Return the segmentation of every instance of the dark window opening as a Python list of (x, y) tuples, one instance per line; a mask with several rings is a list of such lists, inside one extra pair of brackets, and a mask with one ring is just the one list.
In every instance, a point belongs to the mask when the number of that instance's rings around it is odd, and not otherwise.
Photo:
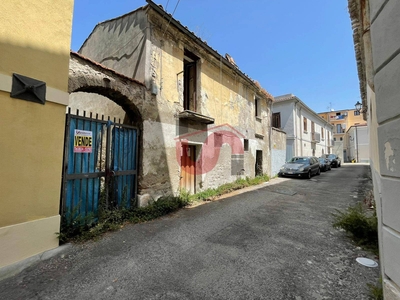
[(356, 116), (360, 115), (360, 111), (355, 110), (354, 112), (354, 116)]
[(262, 151), (260, 150), (256, 150), (256, 155), (255, 172), (255, 176), (261, 176), (263, 174), (262, 157)]
[(195, 55), (187, 50), (185, 50), (184, 53), (184, 100), (183, 107), (184, 105), (184, 110), (188, 110), (196, 112), (198, 108), (197, 105), (197, 62), (199, 58)]
[(248, 151), (249, 149), (249, 143), (248, 139), (244, 139), (244, 151)]
[(260, 108), (261, 102), (260, 104), (260, 99), (256, 98), (255, 99), (255, 116), (257, 117), (261, 117), (261, 106)]
[(272, 127), (279, 128), (281, 128), (281, 120), (280, 113), (273, 113), (272, 116)]

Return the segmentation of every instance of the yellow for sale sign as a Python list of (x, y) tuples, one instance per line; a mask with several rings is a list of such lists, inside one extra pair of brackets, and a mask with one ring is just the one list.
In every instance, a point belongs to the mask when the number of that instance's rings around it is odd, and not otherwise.
[(74, 132), (74, 153), (92, 153), (92, 131), (79, 130), (75, 129)]

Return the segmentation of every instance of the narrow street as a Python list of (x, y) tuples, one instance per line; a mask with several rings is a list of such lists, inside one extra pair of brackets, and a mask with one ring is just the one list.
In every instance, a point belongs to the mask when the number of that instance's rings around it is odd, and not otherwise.
[(368, 299), (367, 283), (376, 284), (379, 274), (379, 268), (368, 268), (357, 263), (355, 259), (361, 255), (375, 259), (373, 255), (358, 248), (346, 237), (345, 233), (332, 227), (332, 213), (362, 199), (362, 194), (372, 186), (368, 178), (369, 165), (345, 164), (308, 180), (298, 179), (276, 178), (258, 188), (195, 207), (182, 210), (176, 213), (148, 223), (126, 226), (118, 232), (108, 234), (99, 241), (71, 247), (63, 254), (38, 264), (13, 277), (0, 281), (0, 299), (217, 299)]

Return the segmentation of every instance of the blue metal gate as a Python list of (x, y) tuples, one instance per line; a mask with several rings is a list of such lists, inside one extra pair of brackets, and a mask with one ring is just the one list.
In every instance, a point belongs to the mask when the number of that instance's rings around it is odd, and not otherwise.
[(76, 115), (72, 115), (69, 108), (66, 118), (66, 124), (64, 148), (63, 174), (60, 215), (70, 220), (78, 218), (82, 220), (96, 220), (100, 205), (110, 208), (130, 207), (136, 204), (137, 191), (138, 132), (137, 128), (112, 121), (104, 120), (104, 116), (100, 119), (96, 116), (86, 116), (85, 111), (81, 117), (78, 110)]

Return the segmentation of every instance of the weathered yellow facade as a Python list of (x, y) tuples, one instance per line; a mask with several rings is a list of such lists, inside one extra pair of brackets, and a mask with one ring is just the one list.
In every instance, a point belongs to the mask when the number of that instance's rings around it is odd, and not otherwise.
[[(14, 263), (44, 251), (58, 246), (57, 234), (60, 224), (59, 209), (65, 115), (65, 108), (68, 103), (68, 68), (73, 4), (73, 0), (57, 1), (56, 6), (53, 0), (39, 0), (29, 3), (13, 0), (0, 2), (1, 19), (0, 24), (0, 99), (2, 106), (0, 113), (0, 163), (2, 171), (0, 179), (0, 268)], [(44, 105), (10, 97), (13, 73), (46, 82), (46, 101)]]
[[(79, 50), (80, 54), (114, 70), (119, 73), (144, 83), (149, 94), (141, 106), (137, 107), (143, 121), (141, 134), (143, 141), (141, 147), (143, 155), (140, 162), (139, 203), (144, 204), (149, 197), (156, 199), (161, 195), (179, 193), (183, 188), (193, 193), (234, 181), (239, 176), (254, 176), (262, 173), (271, 175), (271, 129), (270, 122), (273, 97), (239, 69), (228, 55), (222, 56), (173, 18), (167, 17), (166, 12), (152, 1), (147, 1), (148, 5), (114, 19), (98, 24)], [(107, 113), (100, 105), (94, 113)], [(80, 103), (84, 103), (85, 99), (79, 99)]]

